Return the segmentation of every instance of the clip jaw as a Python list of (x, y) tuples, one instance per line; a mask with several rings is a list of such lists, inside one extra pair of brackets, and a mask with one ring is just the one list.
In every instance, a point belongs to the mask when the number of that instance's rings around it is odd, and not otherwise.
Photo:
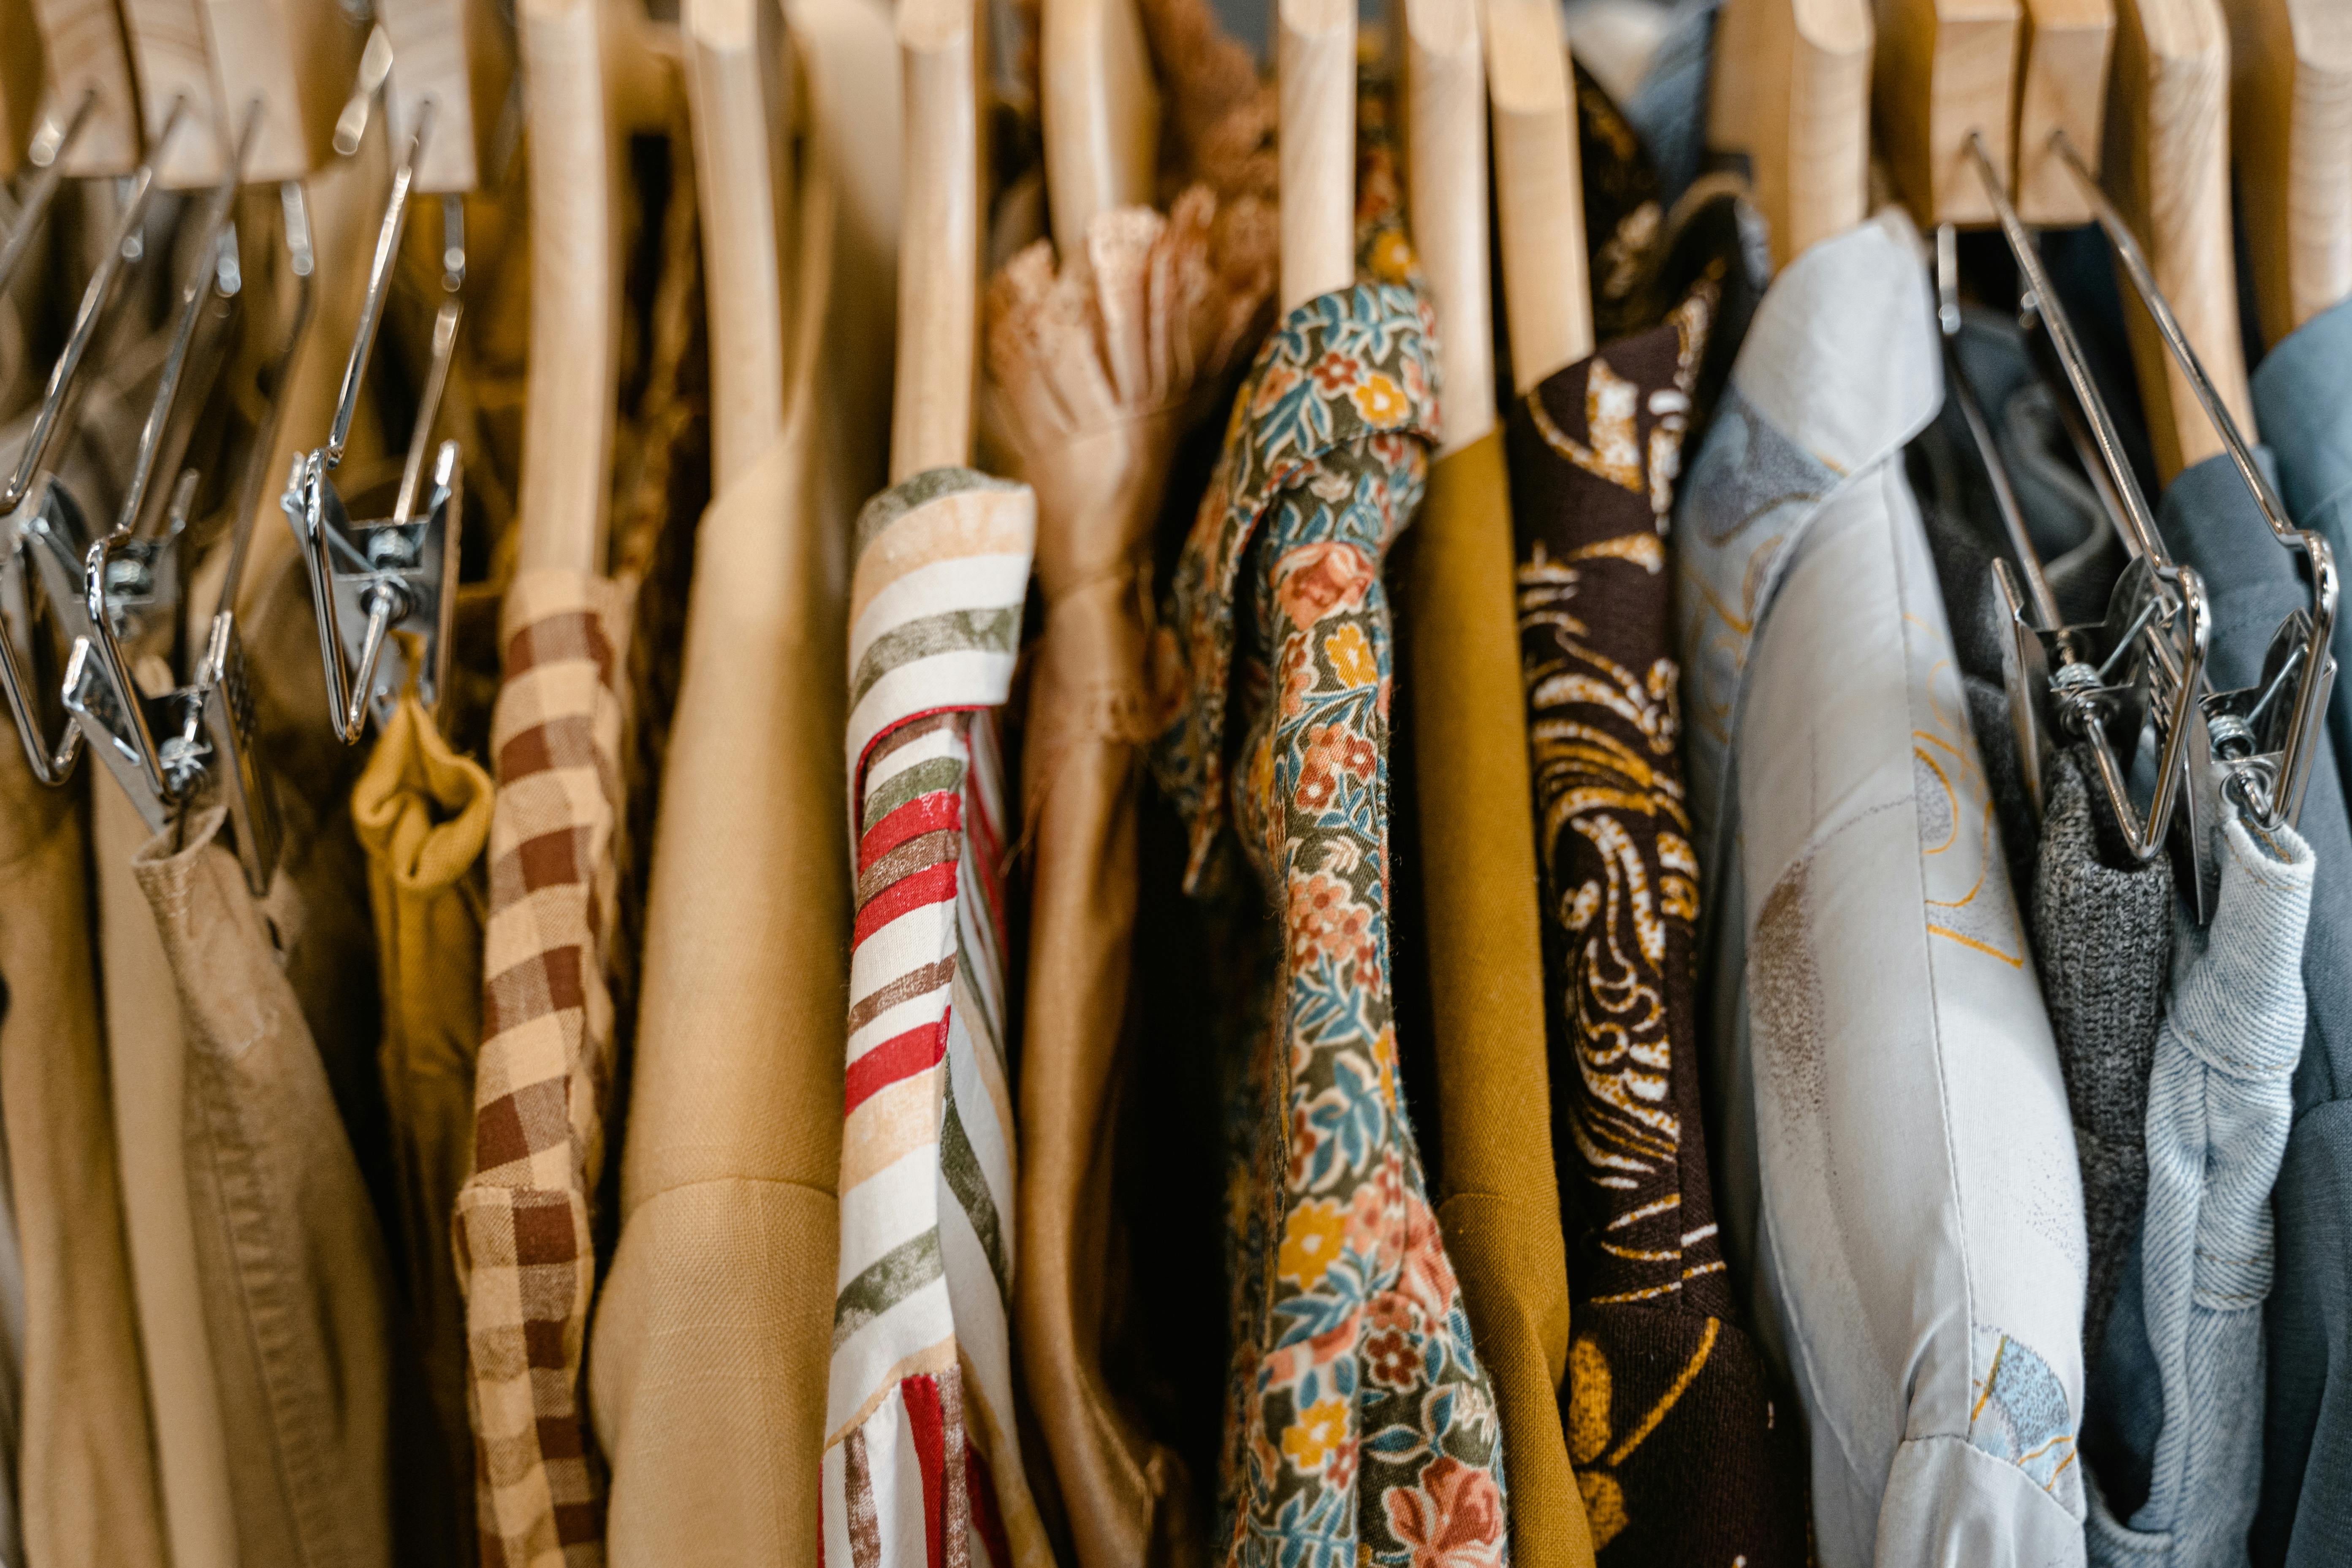
[(349, 746), (362, 740), (371, 710), (379, 725), (387, 721), (412, 678), (426, 710), (436, 713), (446, 684), (453, 634), (462, 500), (462, 463), (457, 442), (445, 440), (437, 450), (423, 514), (353, 525), (328, 474), (323, 448), (298, 459), (281, 502), (308, 566), (322, 660), (329, 677), (331, 721), (336, 737)]

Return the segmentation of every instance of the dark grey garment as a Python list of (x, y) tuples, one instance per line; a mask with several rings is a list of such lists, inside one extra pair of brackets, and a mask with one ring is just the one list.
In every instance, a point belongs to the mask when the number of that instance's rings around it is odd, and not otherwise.
[(2086, 781), (2086, 763), (2062, 752), (2050, 768), (2030, 917), (2037, 968), (2056, 1039), (2074, 1127), (2087, 1222), (2089, 1269), (2084, 1326), (2085, 1364), (2094, 1366), (2141, 1215), (2147, 1184), (2146, 1124), (2148, 1077), (2164, 1007), (2173, 942), (2171, 870), (2168, 856), (2136, 865), (2121, 849), (2105, 798)]
[[(2252, 391), (2259, 426), (2275, 456), (2279, 489), (2295, 524), (2319, 531), (2336, 552), (2339, 574), (2352, 569), (2352, 300), (2347, 300), (2313, 319), (2273, 349), (2252, 377)], [(2341, 670), (2328, 707), (2339, 780), (2352, 773), (2352, 616), (2339, 608), (2332, 642)]]
[[(2126, 558), (2124, 547), (2074, 461), (2051, 393), (2039, 379), (2018, 329), (2006, 315), (1966, 306), (1958, 352), (1990, 422), (2026, 527), (2063, 616), (2070, 624), (2101, 619)], [(1935, 423), (1914, 441), (1908, 454), (1908, 474), (1920, 501), (1963, 673), (1997, 683), (2001, 679), (2002, 627), (1990, 574), (1993, 558), (2013, 558), (1990, 479), (1955, 397), (1947, 397)]]
[[(2319, 748), (2297, 826), (2317, 858), (2303, 965), (2307, 1010), (2306, 1039), (2293, 1081), (2296, 1120), (2273, 1195), (2278, 1267), (2267, 1314), (2267, 1392), (2262, 1503), (2252, 1542), (2255, 1562), (2315, 1568), (2352, 1562), (2352, 1248), (2345, 1192), (2352, 1185), (2352, 1110), (2336, 1102), (2352, 1096), (2352, 834), (2333, 747)], [(2167, 491), (2158, 516), (2159, 531), (2178, 559), (2202, 573), (2215, 616), (2209, 669), (2218, 689), (2252, 685), (2279, 618), (2310, 601), (2293, 556), (2275, 542), (2226, 457), (2216, 457), (2183, 473)]]

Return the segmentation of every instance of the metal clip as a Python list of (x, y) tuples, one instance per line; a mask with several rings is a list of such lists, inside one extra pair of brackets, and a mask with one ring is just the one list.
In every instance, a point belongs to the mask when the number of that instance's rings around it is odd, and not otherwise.
[(368, 291), (326, 445), (295, 459), (281, 502), (309, 571), (333, 733), (347, 745), (363, 738), (371, 711), (379, 724), (387, 721), (412, 679), (427, 711), (437, 713), (452, 647), (463, 497), (461, 456), (456, 441), (443, 442), (433, 458), (431, 489), (420, 516), (415, 510), (427, 452), (454, 353), (460, 306), (454, 292), (463, 278), (462, 229), (444, 204), (444, 283), (449, 292), (436, 315), (430, 365), (390, 520), (354, 524), (330, 475), (341, 460), (383, 306), (417, 163), (431, 128), (430, 100), (421, 109), (396, 170), (371, 267)]
[[(2336, 669), (2330, 641), (2337, 611), (2338, 584), (2330, 544), (2316, 531), (2297, 529), (2201, 364), (2131, 232), (2062, 131), (2053, 142), (2079, 184), (2173, 360), (2190, 384), (2275, 541), (2284, 549), (2304, 554), (2312, 591), (2312, 605), (2283, 618), (2267, 652), (2258, 684), (2233, 691), (2200, 693), (2216, 760), (2228, 773), (2219, 793), (2257, 830), (2291, 826), (2297, 821), (2316, 749), (2324, 742), (2325, 712)], [(2210, 773), (2191, 785), (2213, 790)], [(2291, 676), (2293, 695), (2279, 702)]]
[[(1977, 135), (1966, 142), (2025, 282), (2021, 311), (2038, 319), (2097, 438), (2085, 444), (2084, 461), (2133, 556), (2099, 623), (2065, 624), (2024, 521), (2009, 472), (1955, 343), (1958, 328), (1956, 258), (1948, 226), (1938, 233), (1937, 263), (1948, 383), (1984, 465), (2015, 563), (1996, 558), (1991, 573), (2009, 633), (2003, 646), (2003, 672), (2021, 767), (2032, 807), (2038, 816), (2045, 805), (2043, 781), (2049, 752), (2068, 740), (2089, 744), (2105, 795), (2132, 857), (2146, 861), (2171, 842), (2195, 858), (2206, 846), (2193, 821), (2175, 834), (2184, 788), (2201, 762), (2200, 726), (2190, 721), (2210, 638), (2210, 607), (2199, 575), (2167, 558), (2074, 332), (2025, 228)], [(2133, 800), (2128, 760), (2146, 748), (2156, 760), (2146, 806)], [(2062, 398), (2070, 430), (2081, 429)]]

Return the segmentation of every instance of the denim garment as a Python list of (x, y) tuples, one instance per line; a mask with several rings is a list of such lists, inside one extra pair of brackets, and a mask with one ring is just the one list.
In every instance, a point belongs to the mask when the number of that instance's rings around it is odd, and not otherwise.
[(2179, 921), (2173, 984), (2150, 1075), (2147, 1116), (2147, 1194), (2137, 1256), (2137, 1279), (2126, 1284), (2093, 1394), (2109, 1394), (2108, 1369), (2120, 1368), (2116, 1406), (2099, 1413), (2127, 1453), (2125, 1464), (2095, 1478), (2143, 1498), (2124, 1523), (2095, 1485), (2087, 1542), (2093, 1564), (2216, 1568), (2244, 1563), (2259, 1485), (2263, 1342), (2259, 1310), (2271, 1288), (2274, 1255), (2269, 1195), (2284, 1149), (2292, 1107), (2290, 1079), (2304, 1045), (2304, 996), (2299, 964), (2315, 864), (2310, 848), (2290, 828), (2254, 837), (2232, 816), (2225, 825), (2219, 900), (2209, 930)]
[[(2324, 746), (2315, 754), (2297, 827), (2316, 861), (2301, 963), (2307, 1012), (2304, 1048), (2292, 1082), (2295, 1121), (2273, 1199), (2278, 1226), (2276, 1286), (2266, 1321), (2268, 1347), (2262, 1500), (2252, 1542), (2256, 1563), (2336, 1565), (2352, 1559), (2352, 1323), (2344, 1320), (2352, 1298), (2352, 1249), (2343, 1233), (2345, 1207), (2337, 1194), (2352, 1173), (2352, 1123), (2332, 1103), (2352, 1092), (2352, 833), (2333, 749)], [(2226, 457), (2215, 457), (2186, 471), (2167, 489), (2158, 513), (2158, 530), (2178, 559), (2203, 574), (2214, 616), (2209, 670), (2218, 689), (2252, 685), (2280, 617), (2310, 599), (2297, 569), (2300, 556), (2278, 546)], [(2126, 1488), (2126, 1511), (2137, 1504)], [(2112, 1368), (2102, 1363), (2102, 1389)], [(2156, 1374), (2143, 1365), (2143, 1385)]]
[[(2305, 1047), (2294, 1082), (2294, 1122), (2273, 1200), (2277, 1224), (2277, 1280), (2268, 1310), (2268, 1388), (2261, 1503), (2252, 1540), (2252, 1561), (2265, 1568), (2329, 1568), (2352, 1560), (2352, 835), (2340, 783), (2352, 758), (2352, 689), (2347, 680), (2347, 605), (2340, 603), (2335, 642), (2340, 667), (2329, 710), (2332, 746), (2317, 758), (2299, 826), (2318, 860), (2304, 964), (2308, 1017)], [(2318, 530), (2336, 549), (2340, 574), (2352, 547), (2352, 406), (2345, 366), (2352, 362), (2352, 304), (2344, 304), (2310, 321), (2271, 351), (2252, 379), (2257, 415), (2273, 453), (2282, 496), (2295, 521)], [(2266, 545), (2250, 517), (2252, 544), (2236, 548), (2264, 560), (2272, 613), (2308, 598), (2284, 553)], [(2250, 651), (2231, 657), (2259, 659), (2268, 630), (2255, 631)]]
[(1920, 518), (1898, 458), (1940, 403), (1940, 367), (1916, 233), (1893, 213), (1793, 261), (1759, 308), (1717, 418), (1687, 474), (1675, 526), (1689, 780), (1705, 886), (1715, 889), (1703, 964), (1716, 978), (1710, 1068), (1727, 1111), (1717, 1219), (1764, 1345), (1795, 1384), (1808, 1429), (1816, 1549), (1822, 1567), (2081, 1563), (2084, 1502), (2074, 1447), (2083, 1383), (2079, 1342), (2085, 1265), (2083, 1206), (2063, 1085), (1998, 836)]

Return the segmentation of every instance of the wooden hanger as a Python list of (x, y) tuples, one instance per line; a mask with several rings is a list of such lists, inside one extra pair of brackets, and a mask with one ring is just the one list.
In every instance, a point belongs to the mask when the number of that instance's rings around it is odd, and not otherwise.
[(2352, 295), (2352, 6), (2340, 0), (2233, 0), (2229, 10), (2233, 69), (2231, 122), (2237, 143), (2236, 171), (2248, 227), (2254, 291), (2264, 340), (2273, 345), (2299, 326)]
[[(215, 135), (215, 128), (227, 125), (215, 81), (201, 0), (122, 0), (121, 14), (139, 89), (142, 138), (155, 164), (157, 183), (166, 188), (210, 187), (220, 181), (223, 143), (236, 137), (236, 129)], [(162, 139), (175, 105), (184, 101), (179, 128), (166, 146)]]
[(415, 188), (421, 194), (470, 193), (482, 187), (488, 147), (509, 89), (514, 63), (510, 41), (489, 0), (376, 0), (375, 10), (394, 54), (386, 86), (386, 121), (395, 146), (412, 134), (424, 104), (433, 104), (433, 119), (416, 165)]
[(1279, 136), (1279, 308), (1286, 313), (1320, 294), (1349, 287), (1354, 279), (1354, 152), (1357, 18), (1353, 0), (1278, 0), (1276, 12)]
[(49, 89), (44, 116), (59, 130), (67, 126), (86, 97), (91, 106), (70, 146), (61, 154), (61, 174), (72, 178), (126, 175), (140, 163), (143, 143), (131, 71), (118, 14), (110, 0), (30, 0)]
[(2028, 225), (2070, 226), (2090, 222), (2093, 215), (2082, 188), (2055, 152), (2055, 137), (2061, 131), (2095, 174), (2098, 167), (2115, 26), (2114, 0), (2024, 0), (2022, 63), (2020, 68), (2011, 186), (2013, 204)]
[(1485, 74), (1475, 0), (1404, 0), (1407, 183), (1412, 237), (1435, 309), (1442, 386), (1440, 456), (1483, 438), (1496, 422), (1489, 275)]
[(1515, 386), (1522, 394), (1591, 352), (1594, 342), (1577, 124), (1567, 48), (1553, 0), (1486, 0), (1485, 18), (1506, 320)]
[(1748, 154), (1759, 205), (1768, 220), (1774, 263), (1781, 266), (1815, 242), (1853, 227), (1867, 213), (1870, 83), (1874, 29), (1867, 0), (1726, 0), (1717, 31), (1714, 58), (1727, 66), (1712, 73), (1708, 138), (1711, 148)]
[(688, 0), (681, 10), (709, 319), (715, 488), (723, 490), (782, 436), (784, 422), (785, 338), (782, 222), (790, 209), (790, 179), (781, 135), (788, 116), (778, 98), (791, 79), (781, 13), (772, 0)]
[(617, 139), (608, 83), (601, 0), (516, 0), (516, 26), (528, 117), (530, 326), (517, 525), (519, 566), (599, 573), (604, 566), (611, 462), (616, 412), (621, 276), (618, 253)]
[(894, 484), (933, 468), (966, 464), (971, 457), (978, 357), (982, 135), (978, 109), (978, 51), (973, 0), (903, 0), (897, 17), (903, 86), (904, 130), (898, 333), (889, 475)]
[[(2110, 194), (2145, 251), (2157, 281), (2228, 410), (2251, 442), (2255, 429), (2240, 335), (2233, 257), (2228, 143), (2229, 38), (2216, 0), (2117, 0), (2118, 34), (2108, 110), (2110, 153), (2104, 176)], [(2188, 382), (2171, 362), (2144, 309), (2126, 304), (2132, 346), (2160, 477), (2164, 479), (2224, 449)]]
[(1065, 258), (1077, 254), (1095, 213), (1152, 201), (1154, 191), (1160, 103), (1135, 0), (1043, 0), (1040, 39), (1041, 110), (1048, 205), (1056, 249)]
[(1873, 91), (1879, 141), (1901, 197), (1923, 229), (1944, 223), (1985, 224), (1994, 219), (1994, 209), (1966, 149), (1970, 132), (1979, 133), (1995, 167), (2009, 170), (2021, 12), (2017, 0), (1876, 0)]
[(310, 0), (198, 0), (214, 68), (216, 100), (224, 110), (224, 145), (233, 143), (243, 116), (257, 100), (262, 108), (245, 175), (249, 182), (277, 182), (302, 177), (323, 166), (332, 155), (335, 122), (351, 94), (366, 37), (338, 5)]

